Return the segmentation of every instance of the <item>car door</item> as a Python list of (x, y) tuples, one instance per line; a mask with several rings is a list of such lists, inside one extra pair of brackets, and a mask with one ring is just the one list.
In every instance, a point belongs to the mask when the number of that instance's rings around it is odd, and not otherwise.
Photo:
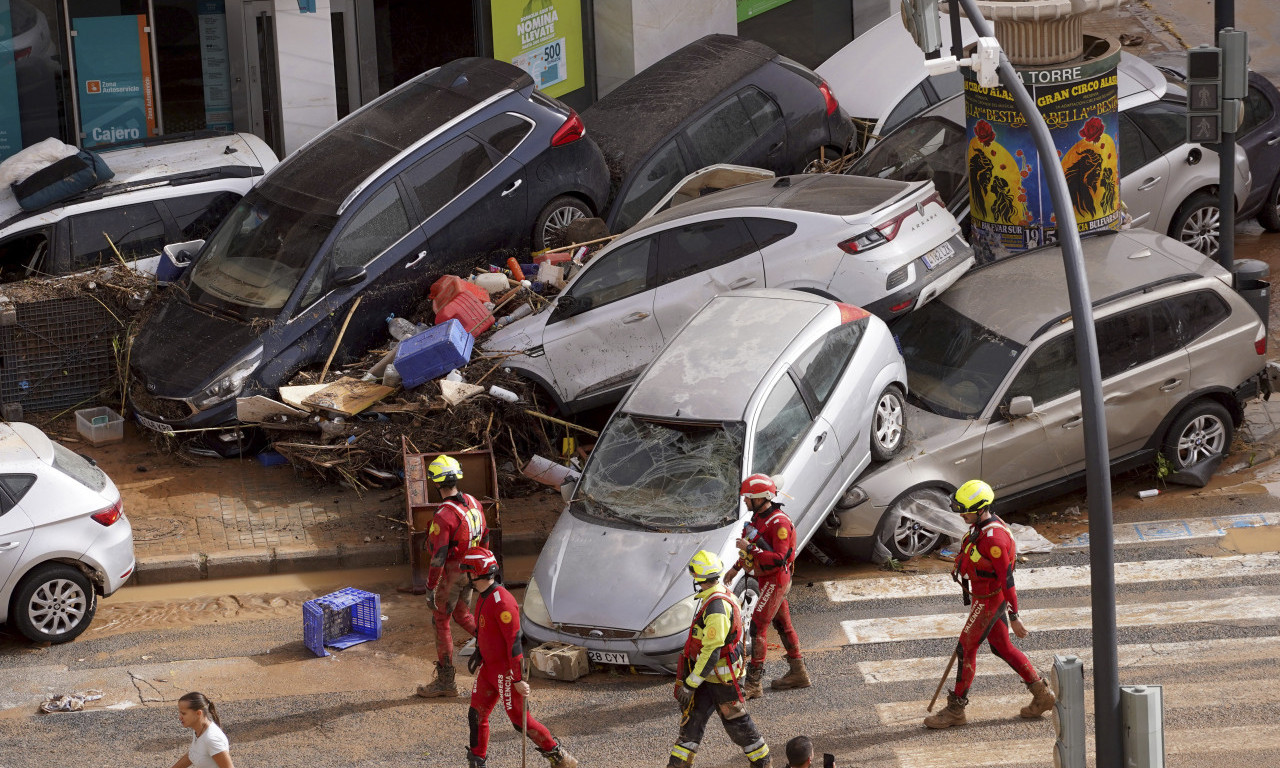
[(841, 449), (831, 424), (820, 415), (813, 412), (801, 392), (793, 371), (788, 370), (772, 382), (768, 393), (761, 401), (750, 421), (750, 469), (744, 474), (763, 473), (781, 479), (780, 490), (786, 494), (785, 503), (803, 541), (817, 523), (817, 515), (809, 515), (810, 506), (817, 500), (839, 465)]
[[(997, 400), (1000, 404), (987, 424), (982, 443), (981, 476), (996, 489), (1009, 493), (1031, 488), (1064, 476), (1083, 467), (1084, 451), (1082, 410), (1078, 389), (1078, 378), (1073, 334), (1066, 332), (1046, 340), (1024, 357), (1022, 364), (1004, 392)], [(1033, 414), (1021, 417), (1005, 417), (1003, 410), (1014, 396), (1030, 396), (1035, 404)]]
[(1264, 77), (1252, 75), (1244, 105), (1244, 118), (1238, 132), (1237, 141), (1249, 157), (1255, 190), (1262, 190), (1258, 195), (1264, 195), (1270, 191), (1280, 173), (1280, 113), (1276, 110), (1280, 102), (1280, 92)]
[(718, 103), (693, 120), (685, 130), (685, 135), (691, 147), (697, 166), (702, 167), (718, 163), (729, 163), (765, 168), (780, 174), (789, 172), (786, 149), (786, 129), (780, 108), (765, 94), (753, 86), (749, 86)]
[[(1186, 112), (1185, 105), (1169, 101), (1157, 101), (1124, 111), (1122, 115), (1129, 115), (1154, 146), (1154, 155), (1164, 156), (1167, 171), (1156, 176), (1157, 183), (1150, 191), (1159, 190), (1158, 211), (1152, 206), (1150, 218), (1137, 225), (1164, 232), (1177, 210), (1187, 198), (1202, 186), (1201, 177), (1205, 170), (1199, 167), (1202, 162), (1210, 162), (1209, 172), (1216, 176), (1217, 167), (1212, 153), (1204, 150), (1200, 145), (1186, 143)], [(1138, 215), (1132, 205), (1126, 202), (1132, 215)], [(1149, 182), (1139, 183), (1139, 188)], [(1152, 203), (1157, 202), (1153, 194)]]
[(54, 261), (55, 274), (69, 274), (116, 263), (121, 259), (127, 262), (157, 256), (166, 242), (166, 228), (155, 203), (145, 202), (131, 205), (103, 209), (71, 216), (67, 221), (69, 229), (68, 252), (56, 254)]
[(486, 142), (487, 161), (469, 147), (467, 156), (471, 165), (462, 164), (458, 166), (459, 179), (453, 181), (455, 188), (469, 182), (471, 186), (460, 191), (459, 210), (448, 224), (451, 263), (460, 263), (497, 250), (520, 247), (528, 242), (531, 228), (528, 207), (528, 191), (530, 186), (525, 166), (510, 153), (534, 127), (531, 121), (513, 113), (504, 113), (484, 121), (469, 132)]
[[(516, 228), (510, 217), (518, 211), (523, 228), (525, 197), (519, 192), (525, 185), (517, 185), (513, 194), (503, 197), (501, 193), (513, 185), (523, 172), (523, 166), (511, 158), (501, 160), (503, 167), (499, 174), (491, 173), (496, 170), (493, 157), (488, 149), (471, 136), (463, 134), (430, 153), (401, 174), (417, 205), (424, 233), (430, 246), (424, 258), (426, 269), (421, 271), (424, 276), (438, 274), (466, 261), (468, 256), (501, 247), (510, 241), (511, 234)], [(508, 182), (502, 190), (497, 187), (502, 180)]]
[(1114, 314), (1095, 322), (1110, 453), (1117, 458), (1142, 448), (1165, 416), (1189, 393), (1189, 361), (1185, 349), (1181, 347), (1174, 321), (1165, 302), (1153, 302)]
[(543, 347), (563, 400), (569, 402), (630, 383), (656, 356), (664, 343), (654, 311), (655, 241), (650, 237), (623, 244), (594, 258), (557, 299), (543, 333)]
[(31, 539), (33, 526), (32, 521), (15, 502), (10, 490), (23, 491), (31, 486), (34, 476), (30, 475), (2, 475), (0, 479), (0, 589), (7, 582), (22, 559), (26, 547)]
[(1160, 219), (1161, 209), (1169, 182), (1170, 162), (1168, 157), (1156, 151), (1154, 144), (1125, 112), (1119, 115), (1120, 124), (1119, 169), (1121, 174), (1120, 189), (1121, 199), (1133, 218), (1132, 225), (1139, 227), (1151, 227)]
[(657, 286), (653, 310), (663, 339), (669, 340), (689, 318), (711, 298), (720, 293), (750, 288), (763, 288), (765, 284), (763, 261), (755, 242), (742, 219), (731, 217), (691, 223), (665, 230), (658, 235)]

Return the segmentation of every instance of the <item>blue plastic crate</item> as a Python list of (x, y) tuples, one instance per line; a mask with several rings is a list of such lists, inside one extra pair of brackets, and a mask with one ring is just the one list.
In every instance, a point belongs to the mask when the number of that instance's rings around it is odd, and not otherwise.
[(324, 596), (306, 601), (303, 606), (304, 632), (304, 645), (318, 656), (330, 656), (325, 647), (341, 649), (381, 637), (382, 631), (379, 594), (352, 588), (345, 588)]
[(404, 388), (410, 389), (466, 364), (469, 360), (475, 339), (456, 318), (403, 340), (398, 346), (394, 364), (401, 377)]

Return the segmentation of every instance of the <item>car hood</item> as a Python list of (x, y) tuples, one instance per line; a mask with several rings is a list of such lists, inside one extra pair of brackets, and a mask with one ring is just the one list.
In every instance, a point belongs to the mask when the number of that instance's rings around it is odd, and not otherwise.
[(702, 549), (711, 550), (728, 563), (738, 529), (738, 522), (710, 531), (668, 533), (618, 529), (580, 519), (566, 511), (555, 525), (535, 568), (535, 578), (551, 619), (557, 624), (641, 631), (662, 612), (694, 592), (685, 567), (695, 553)]
[(882, 507), (887, 506), (907, 489), (926, 482), (935, 484), (940, 480), (957, 485), (952, 475), (964, 475), (966, 479), (979, 471), (980, 457), (956, 455), (956, 445), (963, 434), (976, 427), (977, 421), (939, 415), (908, 404), (905, 414), (908, 431), (908, 440), (902, 451), (896, 457), (870, 470), (855, 483), (864, 490), (874, 505)]
[(135, 339), (131, 353), (131, 370), (144, 382), (148, 393), (160, 397), (183, 398), (192, 396), (226, 367), (242, 357), (246, 348), (261, 336), (251, 323), (225, 317), (195, 306), (175, 295), (166, 300), (143, 326)]

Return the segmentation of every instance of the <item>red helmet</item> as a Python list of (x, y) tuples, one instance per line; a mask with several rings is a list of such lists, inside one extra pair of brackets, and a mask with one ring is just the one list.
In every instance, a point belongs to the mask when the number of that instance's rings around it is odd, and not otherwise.
[(740, 489), (740, 495), (747, 498), (756, 498), (773, 499), (777, 493), (777, 486), (771, 477), (762, 473), (757, 473), (749, 476), (743, 482)]
[(469, 574), (474, 578), (482, 578), (496, 575), (499, 569), (497, 561), (493, 553), (489, 550), (479, 546), (475, 546), (468, 549), (464, 555), (459, 566), (461, 572)]

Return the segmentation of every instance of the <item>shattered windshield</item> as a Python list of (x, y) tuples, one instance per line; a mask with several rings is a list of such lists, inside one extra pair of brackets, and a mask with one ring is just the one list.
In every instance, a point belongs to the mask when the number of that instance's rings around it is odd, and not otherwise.
[(914, 404), (938, 414), (955, 418), (975, 418), (980, 414), (1005, 377), (1024, 347), (963, 315), (940, 299), (898, 320), (894, 330), (907, 367), (911, 390), (909, 397)]
[(337, 220), (336, 216), (301, 211), (271, 200), (259, 188), (253, 190), (238, 203), (204, 249), (191, 271), (190, 294), (194, 302), (231, 310), (240, 315), (275, 314), (286, 302)]
[(577, 488), (574, 511), (605, 523), (621, 523), (653, 530), (710, 530), (737, 519), (739, 512), (738, 489), (742, 470), (745, 427), (742, 423), (655, 421), (621, 414), (609, 422), (593, 450), (590, 463)]

